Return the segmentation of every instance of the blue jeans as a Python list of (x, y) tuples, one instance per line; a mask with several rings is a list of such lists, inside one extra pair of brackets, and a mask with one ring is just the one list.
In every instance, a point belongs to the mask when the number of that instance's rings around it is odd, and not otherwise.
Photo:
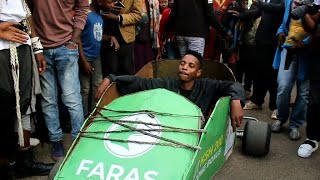
[(63, 137), (62, 130), (60, 126), (58, 106), (58, 83), (60, 86), (62, 91), (61, 96), (62, 101), (68, 109), (70, 115), (72, 128), (71, 133), (72, 137), (75, 139), (83, 123), (84, 119), (83, 110), (80, 91), (79, 72), (78, 62), (79, 56), (78, 49), (69, 49), (65, 46), (61, 46), (57, 48), (49, 49), (44, 50), (44, 54), (46, 59), (47, 66), (46, 70), (42, 76), (40, 76), (41, 83), (42, 97), (41, 104), (44, 117), (49, 133), (50, 141), (54, 142), (61, 141)]
[(289, 116), (289, 104), (292, 90), (296, 81), (297, 89), (297, 96), (295, 102), (295, 104), (293, 108), (289, 119), (290, 119), (289, 129), (298, 128), (303, 125), (303, 124), (306, 119), (307, 108), (309, 92), (310, 84), (309, 80), (301, 80), (297, 79), (298, 71), (297, 56), (296, 54), (292, 56), (292, 60), (289, 69), (287, 70), (284, 69), (285, 65), (285, 62), (287, 54), (287, 50), (283, 49), (281, 53), (281, 62), (278, 74), (277, 83), (278, 81), (277, 98), (277, 117), (283, 124), (286, 123)]

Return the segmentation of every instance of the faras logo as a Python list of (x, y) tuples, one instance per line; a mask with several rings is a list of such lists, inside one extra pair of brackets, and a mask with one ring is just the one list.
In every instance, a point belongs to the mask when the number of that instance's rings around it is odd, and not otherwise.
[[(152, 149), (156, 145), (152, 144), (139, 143), (127, 142), (119, 142), (115, 141), (105, 140), (104, 143), (105, 146), (108, 151), (115, 156), (122, 158), (132, 158), (140, 156), (146, 153)], [(159, 139), (146, 135), (136, 131), (130, 131), (132, 132), (110, 133), (106, 133), (104, 137), (111, 139), (120, 139), (126, 141), (126, 140), (139, 142), (143, 142), (158, 143)], [(147, 114), (133, 114), (135, 115), (128, 116), (121, 119), (121, 120), (134, 121), (138, 121), (148, 123), (156, 124), (160, 124), (159, 120), (155, 117), (151, 117)], [(143, 124), (131, 123), (127, 123), (125, 124), (138, 129), (161, 129), (161, 126), (155, 126)], [(123, 130), (128, 129), (118, 124), (114, 124), (109, 127), (107, 131)], [(161, 136), (161, 131), (145, 131), (157, 136)]]

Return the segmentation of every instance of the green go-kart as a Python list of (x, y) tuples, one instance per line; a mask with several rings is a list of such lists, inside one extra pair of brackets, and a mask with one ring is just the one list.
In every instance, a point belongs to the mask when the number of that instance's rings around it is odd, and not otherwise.
[[(229, 117), (229, 109), (230, 97), (219, 98), (205, 124), (201, 123), (203, 118), (200, 108), (179, 94), (163, 89), (154, 89), (121, 96), (113, 83), (108, 88), (100, 100), (96, 108), (86, 120), (78, 136), (75, 140), (63, 161), (57, 162), (49, 175), (49, 179), (94, 179), (117, 180), (155, 180), (202, 179), (207, 180), (212, 178), (223, 165), (232, 152), (237, 137), (241, 137), (243, 141), (243, 152), (250, 155), (261, 156), (266, 155), (269, 150), (271, 133), (269, 125), (263, 122), (253, 121), (248, 121), (242, 130), (233, 131)], [(152, 61), (144, 66), (136, 75), (149, 78), (158, 77), (177, 77), (177, 68), (179, 61), (174, 60)], [(232, 72), (223, 64), (210, 61), (204, 61), (203, 76), (222, 80), (235, 80)]]

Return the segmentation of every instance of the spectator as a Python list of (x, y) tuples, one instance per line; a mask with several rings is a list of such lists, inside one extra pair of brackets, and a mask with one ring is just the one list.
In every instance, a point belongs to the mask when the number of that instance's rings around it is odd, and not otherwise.
[[(309, 89), (309, 81), (307, 75), (307, 66), (308, 54), (305, 48), (308, 43), (309, 39), (308, 35), (305, 31), (302, 26), (301, 20), (293, 20), (290, 14), (290, 10), (294, 4), (291, 0), (285, 0), (285, 12), (282, 23), (277, 32), (278, 40), (278, 46), (275, 56), (273, 66), (274, 68), (279, 70), (277, 82), (278, 82), (277, 99), (277, 120), (272, 124), (271, 129), (274, 132), (280, 132), (283, 124), (287, 122), (288, 118), (290, 119), (289, 128), (289, 138), (292, 140), (298, 140), (300, 137), (299, 129), (303, 124), (306, 118)], [(297, 87), (297, 95), (294, 106), (290, 115), (289, 105), (291, 92), (296, 81)]]
[(205, 37), (207, 37), (209, 30), (209, 26), (213, 26), (217, 31), (221, 33), (225, 36), (225, 33), (222, 26), (218, 20), (213, 10), (213, 4), (212, 0), (200, 0), (196, 1), (192, 0), (175, 0), (170, 14), (170, 18), (169, 27), (174, 27), (174, 32), (176, 36), (177, 43), (181, 57), (186, 53), (187, 49), (193, 50), (199, 52), (202, 56), (204, 53), (205, 41)]
[[(32, 31), (31, 40), (28, 34), (32, 30), (28, 28), (29, 27), (33, 28), (32, 23), (27, 27), (27, 18), (31, 15), (27, 6), (23, 1), (13, 2), (3, 2), (0, 2), (0, 64), (0, 77), (4, 79), (0, 83), (0, 115), (2, 119), (2, 129), (0, 132), (2, 146), (0, 150), (0, 179), (15, 179), (13, 170), (23, 176), (42, 175), (48, 174), (53, 164), (44, 164), (33, 161), (32, 156), (32, 151), (30, 145), (30, 118), (26, 115), (31, 103), (32, 83), (32, 77), (33, 59), (32, 52), (36, 57), (40, 74), (45, 70), (45, 60), (42, 51), (40, 42), (34, 31)], [(15, 128), (18, 132), (20, 148), (17, 153), (17, 143)], [(33, 53), (31, 50), (31, 41), (33, 46)], [(35, 68), (36, 73), (39, 70)], [(14, 167), (16, 163), (16, 169)]]
[(160, 19), (160, 15), (159, 4), (158, 0), (142, 0), (142, 4), (143, 14), (141, 22), (139, 24), (140, 28), (138, 33), (135, 38), (134, 51), (135, 68), (136, 72), (140, 70), (143, 66), (157, 57), (160, 49), (159, 44), (158, 35)]
[(79, 45), (80, 69), (80, 76), (81, 90), (83, 109), (84, 115), (86, 118), (95, 106), (94, 95), (97, 88), (102, 79), (102, 70), (100, 54), (101, 48), (102, 36), (103, 20), (100, 13), (100, 6), (105, 6), (101, 8), (105, 11), (110, 10), (114, 3), (113, 0), (93, 0), (90, 6), (90, 11), (89, 11), (86, 24), (81, 35), (81, 42)]
[(102, 59), (103, 73), (106, 74), (110, 74), (110, 73), (118, 75), (123, 74), (134, 74), (135, 70), (134, 65), (134, 44), (136, 32), (135, 27), (140, 20), (142, 15), (142, 0), (127, 0), (123, 2), (124, 7), (119, 6), (115, 6), (111, 12), (103, 15), (104, 21), (104, 26), (103, 31), (104, 35), (114, 36), (119, 44), (120, 48), (115, 48), (114, 46), (110, 46), (110, 44), (108, 41), (104, 41), (102, 47)]
[(276, 114), (277, 82), (277, 71), (272, 68), (272, 64), (274, 57), (275, 52), (277, 45), (277, 40), (275, 35), (279, 26), (280, 26), (282, 20), (284, 9), (284, 0), (269, 0), (263, 1), (258, 0), (253, 2), (253, 5), (259, 9), (250, 10), (241, 15), (241, 19), (249, 17), (250, 18), (256, 18), (260, 16), (262, 17), (255, 35), (255, 47), (252, 52), (254, 57), (254, 60), (251, 65), (253, 81), (253, 93), (251, 97), (251, 101), (247, 102), (244, 108), (248, 110), (253, 109), (262, 109), (262, 105), (267, 92), (269, 92), (269, 108), (271, 111), (271, 118), (275, 118)]
[(80, 1), (76, 0), (62, 1), (40, 0), (33, 0), (33, 10), (35, 26), (36, 31), (42, 41), (47, 65), (47, 69), (40, 78), (41, 83), (42, 97), (41, 105), (44, 117), (49, 133), (49, 138), (53, 145), (52, 152), (52, 159), (56, 161), (64, 157), (64, 150), (62, 142), (63, 134), (60, 124), (58, 109), (58, 84), (60, 85), (62, 93), (61, 96), (62, 101), (67, 107), (70, 115), (72, 128), (71, 133), (73, 139), (75, 139), (83, 123), (84, 117), (80, 91), (79, 72), (78, 62), (79, 58), (78, 44), (81, 42), (80, 37), (82, 29), (84, 28), (87, 16), (88, 6), (89, 6), (88, 1)]
[(309, 101), (307, 113), (307, 125), (306, 129), (307, 139), (302, 143), (298, 149), (298, 155), (303, 158), (307, 158), (311, 156), (312, 153), (318, 149), (320, 138), (320, 123), (319, 119), (320, 119), (319, 113), (320, 109), (320, 66), (319, 56), (320, 48), (320, 40), (319, 42), (320, 32), (317, 27), (320, 21), (320, 12), (312, 16), (307, 15), (302, 18), (302, 24), (305, 30), (310, 33), (313, 33), (311, 40), (311, 46), (309, 66), (310, 84), (310, 88)]

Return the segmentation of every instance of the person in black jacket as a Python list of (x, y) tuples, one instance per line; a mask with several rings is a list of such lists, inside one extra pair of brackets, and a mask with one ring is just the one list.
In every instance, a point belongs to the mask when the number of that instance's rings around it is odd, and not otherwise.
[(197, 79), (200, 77), (202, 70), (201, 63), (202, 65), (202, 56), (197, 52), (189, 50), (179, 63), (179, 79), (165, 78), (158, 78), (148, 79), (130, 75), (116, 76), (112, 74), (104, 78), (97, 91), (96, 96), (96, 100), (98, 100), (107, 87), (113, 82), (117, 82), (117, 87), (121, 94), (127, 94), (139, 91), (158, 88), (164, 88), (177, 93), (185, 97), (200, 107), (204, 115), (208, 115), (209, 111), (213, 104), (215, 104), (220, 97), (227, 96), (231, 96), (231, 104), (230, 104), (232, 124), (234, 128), (241, 125), (243, 117), (242, 105), (244, 105), (245, 99), (245, 93), (243, 87), (240, 83), (231, 81), (223, 81), (206, 78)]
[(276, 120), (276, 109), (277, 87), (277, 71), (273, 69), (272, 65), (275, 53), (277, 46), (277, 39), (276, 34), (279, 27), (282, 21), (283, 16), (284, 12), (284, 0), (258, 0), (253, 2), (253, 5), (257, 7), (252, 10), (247, 11), (240, 15), (240, 19), (244, 20), (254, 18), (261, 16), (261, 20), (255, 35), (255, 44), (254, 51), (252, 51), (254, 57), (251, 66), (253, 81), (253, 93), (250, 101), (245, 105), (244, 109), (262, 109), (262, 105), (267, 92), (268, 90), (270, 95), (269, 104), (269, 108), (272, 112), (271, 118)]
[(181, 56), (183, 56), (189, 48), (190, 49), (196, 51), (203, 55), (204, 51), (205, 43), (205, 39), (209, 32), (209, 26), (213, 26), (224, 38), (226, 34), (223, 27), (217, 18), (214, 12), (213, 7), (213, 0), (175, 0), (170, 15), (170, 21), (168, 26), (173, 28)]

